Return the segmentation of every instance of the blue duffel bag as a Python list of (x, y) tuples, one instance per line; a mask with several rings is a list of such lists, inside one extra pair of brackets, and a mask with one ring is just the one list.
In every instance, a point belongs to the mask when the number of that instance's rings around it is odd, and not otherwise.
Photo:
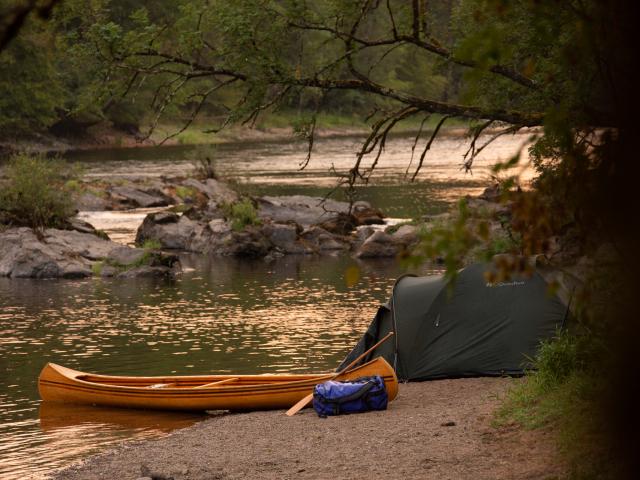
[(354, 380), (344, 382), (338, 381), (327, 381), (315, 386), (313, 394), (313, 407), (320, 417), (325, 417), (335, 415), (365, 412), (375, 410), (386, 410), (388, 402), (388, 396), (383, 378), (379, 376), (370, 376), (368, 377), (361, 377)]

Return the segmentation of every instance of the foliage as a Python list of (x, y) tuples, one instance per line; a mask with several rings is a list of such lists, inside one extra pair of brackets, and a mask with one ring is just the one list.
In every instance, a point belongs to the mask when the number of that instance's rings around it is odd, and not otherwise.
[(189, 200), (193, 200), (197, 197), (197, 192), (194, 188), (181, 185), (175, 186), (175, 191), (177, 196), (184, 201)]
[(162, 245), (159, 240), (155, 239), (146, 239), (143, 244), (142, 248), (147, 251), (161, 249)]
[(68, 186), (68, 182), (73, 182), (71, 169), (60, 160), (22, 154), (10, 158), (6, 169), (7, 185), (0, 193), (0, 210), (4, 211), (12, 224), (28, 226), (37, 229), (61, 226), (68, 218), (74, 214), (73, 191)]
[(240, 201), (229, 205), (230, 204), (223, 205), (223, 210), (227, 219), (231, 222), (232, 229), (236, 231), (242, 231), (245, 227), (253, 225), (259, 225), (262, 223), (258, 215), (258, 213), (252, 201), (248, 198), (245, 198)]

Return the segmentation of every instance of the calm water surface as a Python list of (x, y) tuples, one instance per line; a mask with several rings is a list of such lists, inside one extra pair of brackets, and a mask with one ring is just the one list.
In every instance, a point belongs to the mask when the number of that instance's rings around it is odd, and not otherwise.
[[(335, 368), (372, 318), (379, 303), (385, 301), (396, 277), (405, 271), (392, 260), (359, 262), (346, 256), (326, 257), (288, 257), (272, 262), (182, 256), (185, 272), (175, 280), (25, 280), (0, 278), (0, 479), (40, 478), (91, 453), (100, 452), (124, 440), (158, 436), (201, 420), (202, 415), (126, 411), (87, 407), (73, 408), (40, 403), (35, 380), (44, 364), (49, 360), (80, 370), (109, 374), (155, 375), (224, 372), (248, 373), (328, 371)], [(370, 185), (360, 190), (360, 196), (381, 208), (391, 217), (404, 218), (441, 211), (453, 200), (466, 193), (476, 193), (486, 185), (491, 165), (512, 155), (526, 140), (525, 135), (501, 139), (478, 158), (473, 176), (463, 174), (459, 167), (466, 147), (461, 139), (444, 139), (434, 145), (418, 183), (407, 185), (403, 178), (411, 155), (412, 139), (402, 138), (392, 140)], [(332, 164), (341, 171), (348, 167), (358, 146), (358, 139), (321, 140), (309, 168), (302, 172), (294, 170), (304, 155), (304, 145), (294, 143), (223, 145), (214, 150), (218, 171), (250, 194), (325, 194), (336, 180), (328, 171)], [(190, 174), (194, 157), (211, 154), (209, 147), (164, 147), (143, 149), (101, 150), (70, 155), (71, 160), (83, 163), (87, 178), (126, 177), (149, 178)], [(130, 242), (146, 211), (93, 212), (82, 215), (123, 243)], [(347, 286), (344, 272), (354, 265), (360, 268), (360, 281)]]

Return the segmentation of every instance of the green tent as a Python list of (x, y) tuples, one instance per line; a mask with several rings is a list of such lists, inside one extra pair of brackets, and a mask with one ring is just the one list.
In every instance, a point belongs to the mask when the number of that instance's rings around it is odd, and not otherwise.
[(568, 314), (568, 307), (557, 296), (550, 294), (547, 283), (537, 271), (531, 276), (513, 278), (509, 281), (491, 284), (485, 280), (484, 273), (491, 267), (486, 264), (475, 264), (462, 270), (451, 287), (447, 288), (447, 282), (442, 275), (425, 277), (403, 276), (396, 282), (389, 302), (381, 307), (364, 335), (342, 363), (340, 369), (361, 354), (390, 331), (395, 331), (395, 335), (371, 353), (366, 360), (381, 355), (394, 367), (400, 380), (422, 380), (452, 377), (502, 375), (518, 375), (531, 366), (530, 359), (534, 356), (541, 341), (554, 335), (557, 329), (563, 327)]

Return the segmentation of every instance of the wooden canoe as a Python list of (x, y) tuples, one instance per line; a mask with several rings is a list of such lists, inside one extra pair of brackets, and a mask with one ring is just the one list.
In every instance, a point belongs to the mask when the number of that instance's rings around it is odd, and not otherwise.
[[(38, 387), (42, 400), (49, 401), (133, 408), (193, 411), (216, 410), (255, 410), (288, 408), (309, 394), (315, 385), (332, 377), (336, 373), (315, 374), (233, 375), (142, 377), (96, 375), (74, 370), (48, 362), (39, 376)], [(394, 370), (381, 356), (373, 360), (339, 375), (336, 380), (352, 379), (363, 376), (379, 375), (384, 378), (390, 401), (397, 397), (398, 383)]]

